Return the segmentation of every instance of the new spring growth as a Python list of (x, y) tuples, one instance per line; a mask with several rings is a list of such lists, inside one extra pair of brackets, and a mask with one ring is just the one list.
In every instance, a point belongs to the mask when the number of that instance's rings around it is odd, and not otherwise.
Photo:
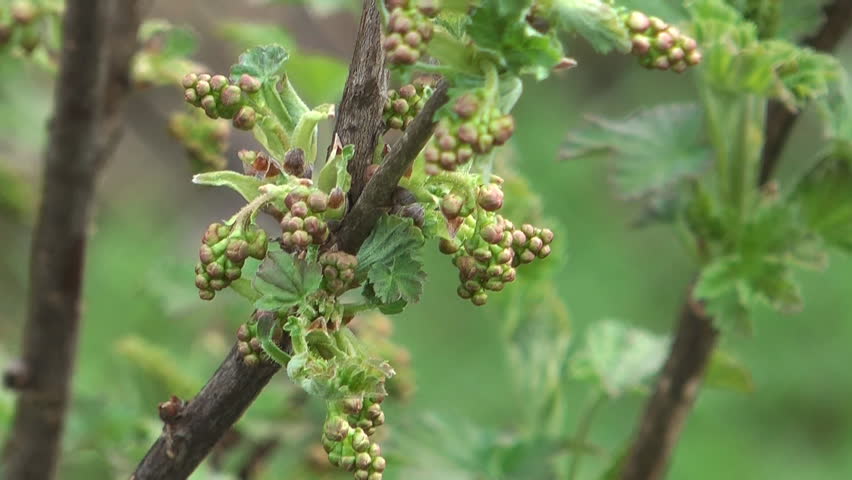
[(400, 65), (411, 65), (417, 62), (426, 51), (426, 47), (433, 34), (433, 25), (431, 19), (437, 15), (439, 8), (437, 0), (386, 0), (385, 4), (387, 13), (385, 37), (383, 41), (383, 47), (391, 64)]
[(422, 109), (432, 92), (431, 86), (426, 85), (421, 81), (415, 81), (414, 83), (405, 85), (396, 90), (389, 90), (383, 113), (383, 117), (387, 129), (392, 129), (405, 131), (406, 129)]
[(248, 105), (247, 95), (258, 93), (261, 86), (260, 81), (246, 74), (242, 75), (237, 84), (231, 84), (228, 78), (223, 75), (198, 74), (192, 73), (186, 75), (182, 81), (182, 85), (185, 90), (185, 99), (187, 103), (200, 108), (212, 119), (220, 118), (231, 119), (234, 127), (243, 130), (251, 130), (258, 121), (258, 115), (254, 108)]

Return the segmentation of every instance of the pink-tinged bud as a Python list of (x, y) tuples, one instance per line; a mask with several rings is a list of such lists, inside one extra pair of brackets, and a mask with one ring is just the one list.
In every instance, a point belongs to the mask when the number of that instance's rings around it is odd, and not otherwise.
[(290, 207), (290, 211), (293, 216), (301, 218), (305, 218), (309, 213), (309, 209), (304, 201), (300, 201), (295, 203)]
[(209, 82), (211, 79), (211, 75), (206, 73), (201, 73), (203, 74), (198, 74), (198, 81), (200, 81)]
[(28, 2), (17, 2), (11, 6), (11, 14), (14, 21), (21, 25), (26, 25), (32, 22), (35, 18), (37, 14), (36, 7), (32, 4)]
[(472, 293), (462, 286), (457, 287), (457, 295), (461, 298), (466, 300), (471, 298), (472, 297)]
[(198, 106), (199, 104), (197, 92), (193, 89), (186, 89), (185, 92), (185, 101), (193, 105)]
[[(219, 263), (216, 262), (207, 264), (205, 269), (208, 275), (213, 279), (220, 279), (224, 277), (224, 267)], [(212, 285), (212, 279), (211, 282)]]
[(557, 64), (552, 67), (552, 70), (555, 72), (563, 71), (571, 69), (577, 66), (578, 64), (577, 60), (573, 58), (569, 57), (563, 57)]
[(543, 259), (550, 255), (551, 251), (551, 247), (549, 245), (545, 245), (538, 253), (538, 257), (542, 259)]
[(541, 238), (545, 245), (549, 245), (553, 241), (554, 237), (554, 235), (553, 231), (547, 228), (543, 228), (539, 234), (540, 239)]
[(400, 98), (394, 101), (392, 105), (393, 110), (398, 114), (403, 115), (409, 111), (410, 107), (408, 103), (405, 99)]
[(328, 197), (325, 193), (317, 191), (313, 191), (309, 196), (307, 201), (308, 205), (313, 212), (321, 213), (327, 210), (328, 206)]
[(212, 249), (209, 245), (203, 244), (199, 250), (199, 258), (204, 265), (210, 264), (215, 262), (216, 258), (215, 254)]
[(514, 268), (510, 268), (505, 271), (501, 277), (501, 280), (506, 283), (513, 282), (516, 278), (516, 271)]
[(399, 34), (394, 33), (386, 37), (383, 41), (383, 48), (387, 51), (393, 51), (397, 49), (403, 43), (402, 36)]
[(215, 296), (215, 291), (211, 290), (199, 290), (199, 298), (202, 300), (208, 301), (212, 300)]
[(228, 80), (225, 76), (221, 75), (214, 75), (210, 80), (210, 85), (211, 89), (215, 91), (219, 91), (228, 85)]
[(408, 0), (386, 0), (386, 5), (389, 10), (393, 10), (397, 8), (406, 8), (408, 5)]
[(674, 44), (674, 37), (666, 32), (661, 32), (655, 37), (654, 44), (655, 47), (660, 50), (669, 50)]
[(417, 29), (418, 32), (421, 36), (424, 42), (429, 42), (432, 36), (433, 32), (433, 26), (432, 22), (422, 22)]
[(534, 253), (529, 250), (524, 250), (521, 254), (519, 258), (521, 263), (526, 264), (530, 263), (537, 257)]
[(527, 238), (528, 239), (532, 237), (536, 234), (534, 225), (529, 224), (523, 224), (520, 229), (520, 230)]
[[(386, 461), (383, 457), (379, 456), (373, 456), (371, 467), (375, 472), (383, 472), (386, 468)], [(372, 480), (369, 477), (368, 480)]]
[(464, 145), (457, 149), (456, 154), (457, 160), (460, 165), (466, 163), (473, 157), (474, 153), (473, 149), (470, 146)]
[(690, 52), (697, 49), (697, 42), (692, 38), (687, 36), (683, 36), (681, 40), (681, 46), (686, 52)]
[(468, 93), (459, 97), (456, 101), (453, 107), (453, 111), (461, 117), (464, 118), (470, 118), (479, 110), (479, 103), (477, 98), (472, 94)]
[(628, 28), (633, 31), (641, 33), (646, 31), (647, 29), (651, 27), (651, 21), (648, 16), (641, 12), (637, 11), (634, 11), (629, 14), (626, 24)]
[(677, 73), (681, 73), (685, 72), (688, 68), (688, 65), (685, 61), (681, 60), (676, 62), (671, 66), (671, 70)]
[(702, 60), (702, 53), (698, 50), (693, 50), (686, 56), (685, 60), (688, 65), (694, 66), (699, 64)]
[(259, 91), (262, 85), (260, 80), (248, 74), (242, 74), (238, 82), (239, 88), (245, 92), (250, 94), (255, 93)]
[(190, 73), (185, 75), (181, 81), (182, 88), (189, 89), (193, 88), (198, 80), (198, 75), (194, 73)]
[(685, 55), (685, 53), (683, 49), (679, 47), (674, 47), (669, 51), (668, 56), (669, 60), (673, 62), (677, 62), (683, 59)]
[(447, 135), (448, 136), (443, 136), (438, 139), (438, 145), (442, 150), (447, 151), (454, 150), (457, 144), (456, 140), (454, 137)]
[(221, 279), (211, 279), (210, 282), (210, 286), (214, 291), (218, 291), (223, 289), (227, 287), (229, 284), (229, 282), (223, 278)]
[(220, 99), (221, 103), (225, 106), (235, 106), (242, 102), (242, 90), (237, 86), (233, 85), (229, 85), (223, 89), (220, 95)]
[(256, 111), (251, 107), (243, 105), (234, 117), (233, 122), (234, 127), (243, 130), (250, 130), (256, 125)]
[(200, 274), (195, 276), (195, 284), (198, 289), (203, 290), (209, 289), (209, 282), (208, 278), (204, 275)]
[(529, 250), (533, 252), (534, 253), (538, 253), (544, 245), (544, 243), (541, 238), (537, 237), (534, 237), (529, 240), (529, 244), (528, 246)]
[[(480, 187), (480, 188), (477, 194), (477, 202), (484, 210), (493, 212), (498, 210), (502, 207), (504, 198), (502, 190), (496, 185), (490, 184)], [(499, 238), (495, 241), (489, 243), (495, 243), (499, 242)]]
[(450, 151), (451, 152), (444, 152), (442, 153), (439, 161), (442, 168), (449, 171), (454, 171), (457, 167), (457, 161), (456, 157), (454, 153)]
[(420, 56), (419, 52), (405, 45), (401, 45), (394, 50), (394, 51), (390, 53), (390, 61), (393, 63), (403, 65), (410, 65), (416, 63)]
[(632, 53), (636, 55), (642, 55), (646, 54), (650, 51), (651, 47), (651, 42), (650, 38), (644, 35), (634, 35), (631, 40), (632, 42)]
[(252, 338), (250, 330), (246, 324), (241, 324), (238, 330), (236, 335), (238, 339), (244, 342), (248, 341)]
[(414, 48), (418, 48), (421, 44), (423, 40), (421, 34), (416, 31), (410, 31), (404, 35), (403, 39), (405, 43)]
[(207, 95), (211, 92), (211, 87), (209, 83), (205, 81), (199, 80), (195, 85), (195, 89), (197, 93), (201, 98)]
[(673, 27), (669, 27), (666, 31), (674, 40), (676, 42), (680, 41), (682, 36), (680, 30), (675, 27), (671, 26)]
[(471, 145), (475, 144), (477, 141), (479, 136), (478, 131), (475, 125), (471, 123), (465, 123), (458, 127), (457, 136), (461, 141)]
[(661, 19), (657, 17), (649, 17), (650, 25), (651, 28), (656, 31), (663, 31), (670, 27), (666, 22)]
[(511, 262), (514, 258), (514, 251), (509, 248), (504, 248), (496, 257), (495, 259), (498, 264), (507, 264)]
[(652, 64), (653, 68), (655, 68), (661, 70), (665, 70), (669, 69), (670, 65), (669, 59), (663, 56), (660, 56), (654, 60)]
[(237, 240), (231, 241), (228, 245), (226, 252), (228, 259), (235, 263), (240, 263), (244, 262), (247, 257), (248, 259), (249, 244), (244, 240)]
[(399, 88), (398, 92), (401, 97), (405, 99), (410, 99), (416, 96), (417, 91), (415, 86), (411, 84), (407, 84)]
[(331, 190), (329, 195), (328, 204), (329, 208), (333, 209), (337, 209), (341, 207), (344, 203), (345, 199), (345, 194), (340, 187), (336, 187)]

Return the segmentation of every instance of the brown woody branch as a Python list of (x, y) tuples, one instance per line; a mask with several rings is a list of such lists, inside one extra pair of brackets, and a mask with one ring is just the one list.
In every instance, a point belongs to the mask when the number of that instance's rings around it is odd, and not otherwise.
[[(695, 399), (706, 369), (718, 339), (718, 332), (713, 326), (713, 319), (706, 314), (698, 301), (693, 297), (690, 289), (678, 323), (674, 341), (663, 369), (657, 380), (654, 391), (645, 408), (629, 453), (621, 472), (621, 480), (658, 480), (664, 478), (671, 456)], [(787, 110), (778, 103), (771, 102), (768, 109), (765, 141), (759, 184), (764, 185), (771, 177), (777, 165), (780, 154), (797, 118), (796, 114)], [(831, 51), (852, 25), (852, 3), (848, 0), (837, 0), (825, 7), (826, 22), (817, 33), (805, 40), (805, 44), (822, 51)]]
[[(799, 116), (797, 112), (790, 111), (781, 102), (773, 101), (768, 105), (764, 147), (759, 178), (760, 185), (764, 184), (770, 180), (780, 160), (781, 154)], [(852, 25), (852, 1), (844, 0), (837, 0), (824, 7), (825, 23), (819, 31), (804, 40), (803, 44), (819, 51), (828, 52), (834, 50)]]
[(23, 354), (15, 369), (6, 375), (8, 385), (18, 390), (15, 415), (4, 455), (6, 478), (42, 480), (54, 478), (60, 454), (61, 438), (68, 406), (80, 318), (80, 301), (88, 231), (97, 177), (110, 151), (107, 147), (117, 142), (123, 121), (122, 108), (128, 89), (129, 61), (135, 51), (139, 14), (136, 1), (68, 0), (63, 23), (62, 50), (54, 100), (54, 116), (51, 122), (43, 175), (42, 200), (34, 233), (31, 254), (29, 307), (23, 342)]
[[(162, 434), (139, 464), (133, 476), (132, 480), (184, 480), (192, 472), (250, 405), (280, 367), (273, 363), (265, 363), (258, 367), (246, 367), (235, 347), (197, 396), (182, 406), (178, 414), (165, 423)], [(376, 53), (381, 53), (380, 28), (374, 0), (367, 0), (350, 69), (350, 75), (338, 113), (337, 130), (343, 141), (356, 145), (356, 152), (369, 152), (368, 156), (356, 157), (353, 169), (353, 189), (364, 190), (366, 181), (363, 172), (372, 160), (372, 153), (383, 130), (381, 115), (384, 102), (386, 74)], [(371, 230), (377, 217), (360, 216), (356, 213), (378, 195), (375, 191), (384, 192), (384, 182), (374, 179), (396, 177), (394, 186), (432, 133), (434, 107), (445, 91), (443, 86), (435, 95), (436, 99), (418, 115), (392, 155), (394, 165), (406, 164), (397, 176), (398, 167), (380, 169), (352, 210), (343, 218), (343, 227), (338, 233), (338, 240), (356, 251), (363, 239), (357, 240), (362, 228)], [(349, 234), (349, 225), (358, 225), (353, 234)]]

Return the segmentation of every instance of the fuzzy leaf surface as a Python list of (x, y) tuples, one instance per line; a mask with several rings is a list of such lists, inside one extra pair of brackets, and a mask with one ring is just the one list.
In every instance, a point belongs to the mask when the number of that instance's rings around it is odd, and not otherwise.
[(614, 320), (605, 320), (592, 325), (587, 332), (584, 346), (571, 363), (572, 374), (578, 378), (592, 380), (608, 397), (615, 398), (627, 392), (642, 390), (645, 381), (657, 372), (664, 362), (669, 343), (668, 339)]
[(354, 145), (346, 145), (338, 155), (333, 147), (333, 157), (324, 165), (319, 174), (317, 185), (321, 190), (328, 193), (335, 187), (340, 187), (344, 192), (348, 192), (351, 187), (352, 176), (348, 171), (348, 163), (354, 155), (355, 149)]
[(255, 307), (261, 310), (274, 311), (284, 310), (301, 303), (306, 297), (319, 289), (322, 277), (318, 264), (306, 262), (295, 258), (291, 255), (278, 249), (269, 248), (270, 250), (258, 269), (253, 285), (256, 290), (263, 296), (255, 303)]
[(192, 181), (196, 184), (214, 186), (224, 186), (233, 189), (249, 202), (260, 196), (259, 187), (263, 185), (263, 182), (252, 176), (242, 174), (232, 171), (216, 171), (194, 175)]
[(285, 48), (279, 45), (271, 44), (251, 48), (239, 56), (239, 62), (231, 67), (231, 77), (232, 81), (237, 81), (242, 74), (248, 74), (259, 79), (264, 83), (269, 80), (280, 77), (285, 71), (284, 66), (289, 58), (289, 54)]
[(378, 298), (385, 304), (391, 304), (400, 300), (410, 303), (419, 301), (426, 278), (422, 263), (416, 258), (409, 256), (396, 256), (391, 261), (376, 264), (368, 273), (368, 278), (373, 285)]
[(606, 53), (615, 50), (625, 53), (630, 50), (630, 35), (621, 18), (619, 10), (611, 3), (603, 0), (554, 0), (554, 7), (561, 27), (577, 33), (586, 39), (594, 49), (601, 53)]
[(805, 224), (828, 244), (852, 254), (852, 162), (845, 159), (829, 158), (803, 178), (796, 188), (791, 200), (798, 208)]
[(570, 159), (595, 158), (604, 155), (613, 158), (615, 165), (614, 182), (619, 192), (629, 199), (665, 194), (668, 189), (684, 179), (695, 178), (707, 169), (712, 160), (711, 151), (703, 137), (704, 130), (701, 109), (695, 104), (672, 104), (643, 110), (621, 121), (592, 119), (594, 125), (583, 130), (571, 133), (562, 152), (563, 157)]
[(357, 273), (359, 277), (364, 276), (376, 266), (382, 264), (389, 265), (398, 257), (403, 256), (417, 258), (425, 242), (425, 238), (419, 229), (413, 225), (413, 219), (390, 215), (383, 215), (379, 220), (374, 230), (364, 243), (357, 254), (358, 262)]

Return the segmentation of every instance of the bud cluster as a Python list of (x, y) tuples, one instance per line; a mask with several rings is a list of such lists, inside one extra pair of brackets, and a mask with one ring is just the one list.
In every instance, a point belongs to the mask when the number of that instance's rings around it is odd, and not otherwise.
[(387, 23), (383, 47), (390, 62), (396, 65), (410, 65), (416, 63), (424, 53), (433, 33), (433, 24), (431, 19), (436, 16), (439, 10), (438, 0), (385, 0), (387, 8), (390, 12)]
[(650, 17), (640, 11), (632, 11), (624, 16), (624, 21), (631, 34), (632, 48), (632, 53), (639, 57), (641, 65), (649, 69), (672, 70), (678, 73), (684, 72), (688, 67), (697, 65), (701, 62), (702, 56), (694, 39), (684, 34), (657, 17)]
[[(252, 367), (258, 365), (264, 357), (264, 353), (257, 333), (258, 312), (255, 312), (249, 321), (241, 325), (238, 329), (236, 334), (237, 338), (237, 348), (245, 365)], [(277, 343), (280, 343), (284, 332), (280, 325), (276, 325), (272, 331), (272, 340)], [(262, 312), (265, 314), (274, 314), (270, 312)]]
[(383, 117), (387, 128), (405, 131), (416, 116), (422, 109), (432, 92), (432, 88), (420, 82), (415, 82), (412, 84), (408, 84), (401, 87), (397, 90), (389, 90), (387, 99), (384, 108)]
[(230, 131), (229, 125), (223, 121), (199, 121), (198, 115), (205, 116), (198, 110), (193, 110), (192, 113), (181, 112), (173, 114), (169, 121), (169, 132), (183, 145), (190, 160), (194, 172), (202, 172), (222, 170), (226, 165), (224, 154), (227, 148)]
[(503, 192), (497, 183), (478, 186), (475, 197), (476, 201), (475, 207), (482, 211), (476, 215), (470, 215), (472, 209), (463, 210), (464, 201), (457, 194), (451, 193), (444, 197), (441, 206), (442, 211), (449, 221), (463, 218), (454, 238), (441, 238), (439, 245), (440, 252), (453, 256), (453, 263), (458, 268), (461, 285), (456, 289), (459, 296), (479, 306), (487, 303), (488, 291), (501, 291), (507, 283), (514, 281), (516, 277), (516, 266), (532, 262), (535, 258), (545, 258), (551, 253), (552, 230), (536, 228), (526, 223), (519, 228), (496, 212), (503, 206)]
[(199, 74), (192, 73), (186, 75), (182, 81), (182, 85), (185, 90), (185, 99), (189, 104), (203, 109), (207, 116), (214, 119), (221, 118), (232, 119), (233, 126), (242, 130), (251, 130), (257, 122), (257, 112), (248, 103), (248, 95), (256, 93), (261, 89), (261, 81), (247, 74), (243, 74), (236, 84), (231, 84), (228, 78), (223, 75), (210, 75), (205, 73)]
[(355, 271), (358, 261), (356, 256), (344, 252), (336, 251), (334, 252), (325, 252), (319, 258), (319, 262), (321, 266), (324, 280), (324, 288), (333, 295), (337, 296), (352, 288), (355, 277)]
[(212, 300), (215, 296), (215, 292), (229, 286), (231, 282), (241, 277), (241, 270), (247, 257), (262, 259), (266, 256), (268, 238), (266, 232), (253, 224), (243, 228), (214, 223), (209, 226), (202, 239), (202, 244), (199, 251), (199, 262), (196, 267), (195, 283), (199, 291), (200, 298), (204, 300)]
[(48, 24), (48, 20), (55, 20), (55, 16), (45, 7), (31, 1), (21, 0), (13, 3), (8, 11), (8, 18), (0, 11), (0, 49), (17, 46), (26, 54), (32, 53), (38, 46), (43, 44), (45, 32), (51, 30), (52, 25)]
[(323, 427), (322, 444), (332, 465), (353, 473), (355, 480), (381, 480), (386, 466), (386, 460), (381, 455), (381, 447), (370, 438), (375, 432), (376, 428), (384, 423), (384, 414), (381, 408), (382, 396), (370, 401), (357, 397), (350, 397), (341, 401), (339, 406), (331, 412)]
[(433, 138), (424, 151), (427, 173), (434, 175), (443, 170), (452, 171), (471, 160), (475, 154), (488, 154), (494, 146), (502, 145), (508, 141), (514, 132), (516, 123), (510, 114), (504, 114), (494, 106), (485, 106), (485, 91), (467, 92), (457, 98), (452, 107), (453, 115), (442, 118), (435, 130)]
[(290, 253), (304, 252), (311, 245), (323, 245), (329, 237), (329, 228), (323, 216), (327, 210), (339, 208), (343, 204), (344, 198), (343, 191), (333, 190), (330, 195), (310, 186), (311, 182), (307, 179), (303, 179), (306, 188), (300, 188), (288, 194), (285, 198), (285, 204), (287, 211), (280, 222), (283, 232), (281, 239), (282, 249)]

